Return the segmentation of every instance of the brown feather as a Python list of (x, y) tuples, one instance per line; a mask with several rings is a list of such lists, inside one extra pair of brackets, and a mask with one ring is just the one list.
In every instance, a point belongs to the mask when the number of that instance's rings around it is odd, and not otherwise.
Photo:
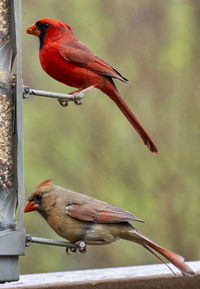
[(66, 214), (69, 216), (78, 220), (84, 221), (88, 221), (100, 223), (115, 223), (131, 221), (135, 221), (144, 222), (135, 216), (129, 212), (120, 208), (114, 206), (106, 203), (106, 205), (102, 204), (105, 202), (100, 203), (100, 201), (96, 200), (94, 201), (89, 203), (83, 204), (73, 204), (66, 207)]

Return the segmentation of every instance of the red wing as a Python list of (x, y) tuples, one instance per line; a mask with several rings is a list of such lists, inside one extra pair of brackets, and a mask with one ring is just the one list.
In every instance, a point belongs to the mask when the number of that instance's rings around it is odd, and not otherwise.
[(82, 221), (88, 221), (100, 223), (114, 223), (132, 221), (137, 221), (144, 222), (135, 216), (130, 213), (129, 212), (114, 206), (107, 204), (104, 205), (104, 203), (99, 204), (101, 208), (99, 210), (98, 205), (98, 203), (92, 202), (91, 203), (81, 204), (82, 205), (76, 204), (68, 205), (66, 208), (66, 214), (71, 217)]
[(114, 78), (116, 78), (122, 81), (126, 82), (129, 81), (120, 74), (120, 73), (107, 63), (101, 59), (97, 56), (89, 49), (82, 43), (78, 41), (74, 42), (70, 42), (66, 44), (64, 44), (59, 52), (62, 57), (67, 61), (74, 63), (78, 65), (94, 71), (99, 74), (107, 76)]

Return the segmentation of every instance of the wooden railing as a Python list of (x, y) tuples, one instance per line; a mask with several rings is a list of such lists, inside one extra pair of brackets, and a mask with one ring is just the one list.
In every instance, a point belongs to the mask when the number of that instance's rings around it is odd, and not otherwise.
[(154, 289), (200, 289), (200, 261), (196, 262), (188, 262), (189, 266), (194, 270), (195, 274), (194, 276), (184, 276), (179, 273), (177, 269), (173, 267), (176, 277), (171, 273), (165, 265), (161, 264), (140, 266), (111, 268), (74, 271), (47, 273), (25, 275), (21, 275), (19, 281), (0, 285), (0, 288), (12, 289), (10, 288), (23, 289), (33, 288), (52, 289), (64, 288), (71, 289), (90, 289), (94, 288), (101, 289)]

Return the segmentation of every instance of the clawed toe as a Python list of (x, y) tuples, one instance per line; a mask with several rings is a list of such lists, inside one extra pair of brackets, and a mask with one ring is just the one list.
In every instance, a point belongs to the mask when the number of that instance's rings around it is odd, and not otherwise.
[(58, 98), (58, 101), (60, 105), (64, 107), (68, 106), (68, 101), (65, 100), (61, 98)]
[(74, 253), (78, 252), (77, 251), (77, 247), (72, 248), (68, 248), (67, 246), (66, 250), (66, 254), (69, 255), (70, 255), (69, 251), (73, 252)]
[(74, 253), (78, 252), (77, 251), (77, 247), (73, 247), (75, 248), (70, 248), (70, 251)]
[[(68, 106), (68, 104), (69, 104), (67, 100), (60, 98), (58, 98), (58, 101), (60, 105), (64, 107)], [(80, 99), (76, 99), (76, 95), (74, 95), (74, 103), (77, 105), (82, 105), (82, 100)]]
[(85, 95), (81, 92), (77, 93), (74, 93), (73, 96), (74, 103), (77, 105), (82, 105), (82, 99), (84, 96)]
[(66, 254), (69, 255), (69, 248), (67, 246), (66, 250)]
[(76, 105), (82, 105), (82, 100), (80, 98), (79, 100), (75, 99), (74, 102)]

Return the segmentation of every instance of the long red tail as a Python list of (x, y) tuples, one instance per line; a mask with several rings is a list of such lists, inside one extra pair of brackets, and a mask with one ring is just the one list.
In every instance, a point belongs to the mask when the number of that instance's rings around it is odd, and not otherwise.
[[(168, 260), (175, 266), (184, 274), (182, 275), (189, 275), (187, 274), (193, 275), (194, 273), (192, 269), (185, 263), (184, 264), (184, 259), (183, 257), (179, 255), (160, 246), (151, 240), (135, 229), (133, 227), (130, 231), (130, 227), (128, 231), (129, 233), (128, 235), (126, 230), (125, 234), (124, 231), (120, 236), (121, 238), (135, 242), (143, 246), (144, 247), (153, 254), (160, 260), (163, 262), (161, 258), (156, 252), (157, 252), (163, 256)], [(173, 273), (173, 270), (165, 263), (169, 268)]]
[(194, 273), (192, 269), (185, 263), (184, 262), (184, 258), (181, 256), (160, 246), (148, 239), (147, 238), (147, 242), (142, 244), (143, 246), (157, 257), (160, 259), (159, 257), (153, 250), (157, 251), (159, 253), (172, 263), (175, 266), (185, 275), (194, 275)]
[(102, 88), (100, 88), (103, 92), (107, 94), (115, 103), (130, 123), (135, 129), (139, 135), (142, 139), (144, 143), (152, 153), (154, 153), (158, 154), (158, 150), (156, 146), (150, 137), (144, 129), (133, 113), (131, 111), (125, 102), (121, 97), (113, 81), (109, 79), (109, 80), (106, 85)]

